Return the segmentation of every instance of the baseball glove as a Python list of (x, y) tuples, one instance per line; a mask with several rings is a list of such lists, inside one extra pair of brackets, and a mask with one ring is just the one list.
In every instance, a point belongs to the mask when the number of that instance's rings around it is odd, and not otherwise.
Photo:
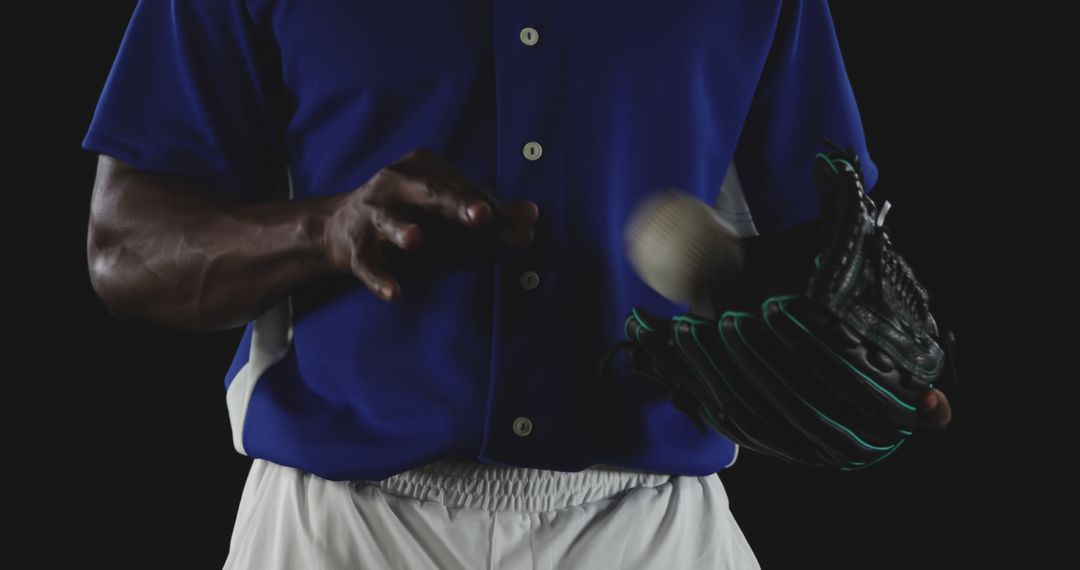
[(708, 425), (741, 446), (792, 463), (852, 471), (874, 465), (897, 450), (919, 426), (918, 400), (942, 374), (946, 358), (928, 302), (928, 293), (890, 241), (884, 219), (890, 206), (886, 200), (880, 211), (864, 192), (859, 158), (849, 146), (846, 151), (827, 139), (818, 139), (832, 150), (817, 154), (813, 174), (821, 207), (821, 247), (804, 293), (770, 296), (760, 305), (760, 315), (729, 309), (713, 320), (689, 312), (666, 319), (634, 306), (624, 322), (625, 339), (610, 348), (599, 364), (602, 377), (612, 353), (630, 347), (628, 370), (657, 388), (704, 431)]

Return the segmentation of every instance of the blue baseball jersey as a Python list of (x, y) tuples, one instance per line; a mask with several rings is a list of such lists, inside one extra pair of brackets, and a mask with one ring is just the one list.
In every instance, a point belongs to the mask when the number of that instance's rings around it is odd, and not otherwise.
[(327, 479), (379, 479), (447, 457), (468, 457), (491, 463), (570, 471), (602, 464), (703, 477), (733, 465), (739, 448), (718, 432), (701, 433), (688, 417), (627, 370), (625, 358), (612, 361), (615, 386), (599, 381), (596, 365), (607, 348), (624, 337), (624, 319), (631, 306), (671, 315), (690, 310), (651, 291), (624, 258), (623, 226), (638, 201), (659, 188), (677, 187), (716, 207), (745, 235), (775, 233), (820, 215), (811, 169), (819, 135), (855, 149), (861, 158), (868, 192), (877, 180), (826, 0), (686, 0), (670, 2), (611, 0), (405, 0), (380, 3), (351, 0), (141, 0), (136, 6), (81, 146), (144, 169), (187, 176), (211, 190), (249, 201), (271, 200), (281, 169), (288, 169), (288, 200), (350, 192), (414, 148), (431, 148), (474, 183), (506, 202), (527, 197), (540, 207), (533, 244), (453, 263), (406, 251), (390, 270), (402, 287), (397, 301), (383, 302), (352, 276), (306, 283), (247, 325), (223, 383), (234, 445), (238, 453), (305, 470)]

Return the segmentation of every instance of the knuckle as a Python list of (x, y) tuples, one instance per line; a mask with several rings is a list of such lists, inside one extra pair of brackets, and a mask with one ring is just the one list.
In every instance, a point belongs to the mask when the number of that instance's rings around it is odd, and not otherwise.
[(391, 164), (383, 167), (372, 177), (368, 184), (370, 190), (369, 195), (380, 195), (391, 191), (399, 184), (403, 174), (397, 168), (396, 164)]
[(373, 207), (370, 214), (371, 228), (379, 232), (383, 232), (387, 219), (387, 214), (385, 209), (381, 207)]
[(412, 148), (406, 156), (406, 158), (413, 159), (421, 159), (430, 158), (434, 153), (429, 147), (423, 146)]
[(385, 185), (388, 179), (396, 174), (393, 164), (383, 166), (377, 171), (375, 173), (370, 179), (367, 185), (373, 191)]
[(383, 211), (389, 199), (374, 193), (373, 193), (363, 196), (359, 201), (359, 206), (357, 215), (358, 219), (373, 220)]
[(439, 180), (431, 176), (426, 176), (420, 180), (421, 184), (420, 184), (426, 197), (433, 200), (443, 197), (447, 194), (445, 185)]

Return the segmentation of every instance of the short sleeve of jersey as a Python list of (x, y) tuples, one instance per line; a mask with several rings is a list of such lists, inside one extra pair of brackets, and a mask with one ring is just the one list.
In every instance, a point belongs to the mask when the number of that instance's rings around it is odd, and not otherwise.
[(256, 200), (268, 198), (281, 168), (281, 133), (275, 115), (274, 98), (279, 96), (280, 66), (269, 35), (256, 28), (244, 0), (138, 0), (81, 145), (84, 149), (116, 157), (141, 169), (185, 175), (209, 189), (243, 199)]
[(815, 137), (824, 136), (845, 149), (851, 145), (859, 157), (864, 177), (864, 191), (870, 192), (878, 179), (878, 169), (869, 156), (860, 116), (842, 57), (827, 0), (783, 0), (772, 44), (735, 150), (734, 164), (757, 230), (762, 235), (774, 233), (820, 217), (820, 207), (812, 175), (814, 154), (827, 150)]

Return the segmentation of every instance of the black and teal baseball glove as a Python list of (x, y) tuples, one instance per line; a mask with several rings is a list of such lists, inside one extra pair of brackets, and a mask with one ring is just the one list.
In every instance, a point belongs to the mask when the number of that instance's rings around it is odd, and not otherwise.
[(832, 150), (817, 154), (813, 174), (821, 205), (820, 246), (809, 281), (802, 293), (774, 295), (764, 300), (759, 311), (724, 310), (715, 320), (688, 312), (668, 319), (633, 307), (624, 322), (626, 340), (613, 345), (600, 362), (601, 376), (616, 350), (630, 348), (628, 370), (656, 387), (703, 430), (709, 426), (742, 447), (789, 462), (851, 471), (874, 465), (895, 452), (919, 427), (919, 399), (943, 373), (947, 357), (934, 319), (929, 310), (927, 292), (890, 241), (884, 219), (890, 206), (886, 200), (880, 211), (864, 192), (858, 155), (820, 138)]

